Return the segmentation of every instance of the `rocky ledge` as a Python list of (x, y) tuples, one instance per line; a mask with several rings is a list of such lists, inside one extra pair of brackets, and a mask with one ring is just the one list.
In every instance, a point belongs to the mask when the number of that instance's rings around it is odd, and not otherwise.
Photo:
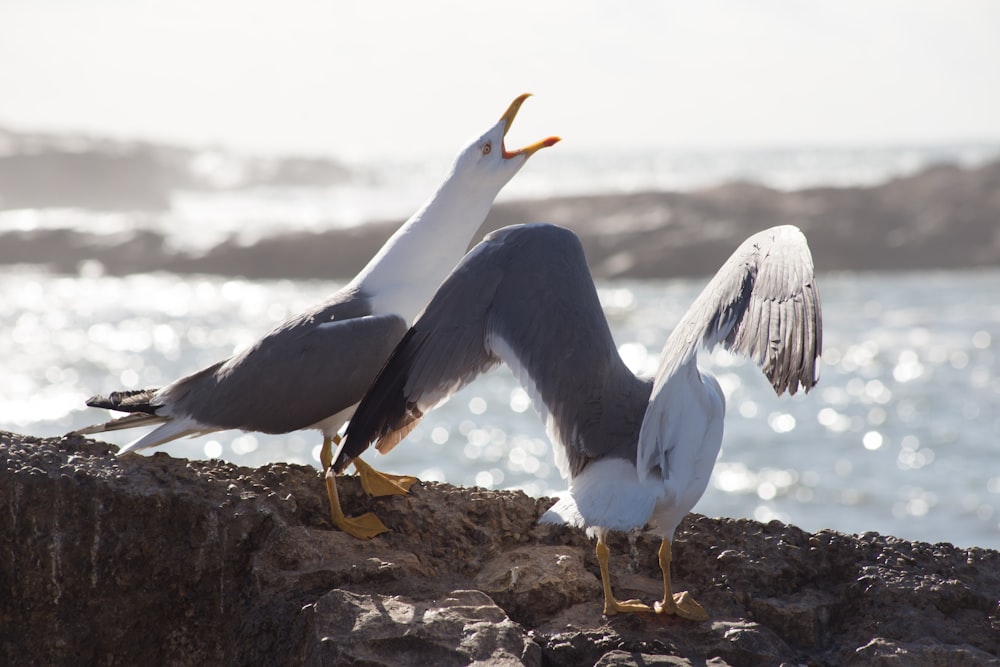
[[(819, 665), (1000, 665), (1000, 551), (909, 542), (876, 534), (853, 536), (827, 531), (811, 534), (789, 525), (690, 516), (678, 531), (673, 572), (678, 590), (690, 589), (712, 614), (707, 623), (650, 615), (602, 616), (598, 569), (591, 544), (581, 531), (535, 523), (552, 499), (533, 499), (520, 493), (420, 483), (407, 498), (367, 499), (353, 477), (340, 482), (344, 502), (355, 511), (375, 510), (392, 531), (371, 541), (358, 541), (330, 528), (319, 472), (308, 466), (274, 464), (251, 470), (219, 461), (186, 461), (162, 454), (116, 458), (114, 446), (81, 438), (41, 439), (0, 432), (0, 664), (286, 664), (425, 665), (504, 664), (553, 665), (763, 665), (789, 662)], [(619, 536), (612, 541), (612, 574), (618, 594), (653, 600), (660, 591), (654, 540)]]

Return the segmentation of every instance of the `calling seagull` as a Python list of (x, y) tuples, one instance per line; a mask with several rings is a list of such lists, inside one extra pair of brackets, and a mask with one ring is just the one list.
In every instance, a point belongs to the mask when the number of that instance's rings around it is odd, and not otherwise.
[[(391, 237), (355, 278), (325, 301), (279, 325), (243, 351), (158, 389), (119, 391), (89, 399), (86, 405), (130, 413), (123, 417), (73, 432), (81, 435), (158, 424), (154, 430), (123, 447), (120, 453), (142, 450), (182, 437), (230, 429), (282, 434), (303, 429), (318, 429), (324, 436), (321, 454), (333, 524), (356, 537), (371, 537), (387, 529), (372, 513), (348, 518), (341, 509), (331, 465), (337, 435), (388, 356), (449, 271), (460, 260), (489, 211), (497, 194), (537, 151), (560, 141), (554, 136), (510, 152), (503, 141), (528, 93), (518, 96), (494, 125), (463, 147), (437, 191)], [(415, 478), (381, 474), (355, 458), (356, 467), (367, 492), (374, 495), (405, 493)]]

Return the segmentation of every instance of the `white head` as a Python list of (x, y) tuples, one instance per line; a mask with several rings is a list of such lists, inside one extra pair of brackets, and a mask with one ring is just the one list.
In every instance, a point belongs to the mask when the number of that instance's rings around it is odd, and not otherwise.
[(515, 99), (497, 123), (462, 149), (440, 187), (409, 220), (400, 227), (351, 283), (371, 299), (375, 313), (398, 313), (410, 322), (433, 295), (437, 287), (466, 251), (472, 237), (484, 221), (497, 194), (518, 171), (532, 154), (559, 141), (559, 137), (550, 137), (515, 151), (507, 151), (504, 138), (521, 105), (529, 95), (524, 94)]
[(542, 148), (551, 146), (560, 141), (560, 137), (552, 136), (514, 151), (508, 151), (504, 143), (504, 138), (521, 106), (530, 95), (526, 93), (517, 97), (511, 104), (496, 124), (479, 137), (469, 142), (459, 153), (452, 167), (451, 173), (445, 182), (459, 184), (460, 187), (487, 190), (497, 194), (520, 169), (531, 155)]

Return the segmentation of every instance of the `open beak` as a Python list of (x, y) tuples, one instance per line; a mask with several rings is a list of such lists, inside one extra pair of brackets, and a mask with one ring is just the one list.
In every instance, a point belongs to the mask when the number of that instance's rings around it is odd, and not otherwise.
[[(560, 141), (560, 137), (552, 136), (535, 143), (513, 151), (508, 151), (505, 145), (502, 145), (502, 157), (505, 159), (510, 159), (522, 154), (527, 157), (542, 148), (551, 146)], [(514, 100), (500, 119), (504, 124), (504, 129), (503, 134), (506, 135), (512, 124), (514, 119), (523, 103), (530, 95), (530, 93), (526, 93), (519, 96)]]

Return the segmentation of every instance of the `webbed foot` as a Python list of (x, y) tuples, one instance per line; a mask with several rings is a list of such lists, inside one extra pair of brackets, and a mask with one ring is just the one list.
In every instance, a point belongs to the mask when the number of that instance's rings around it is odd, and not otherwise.
[(340, 505), (338, 493), (336, 487), (335, 475), (332, 470), (328, 470), (325, 479), (330, 507), (331, 518), (335, 526), (346, 533), (360, 539), (366, 539), (374, 537), (389, 530), (375, 514), (369, 512), (357, 517), (349, 517), (345, 515)]
[(653, 608), (639, 600), (635, 599), (624, 601), (619, 601), (613, 598), (609, 600), (606, 598), (603, 612), (605, 616), (611, 616), (620, 613), (650, 613), (655, 612)]
[(369, 496), (378, 497), (392, 495), (404, 495), (408, 493), (410, 487), (420, 480), (412, 476), (398, 475), (380, 472), (358, 458), (354, 458), (353, 463), (362, 483), (362, 487)]
[(654, 608), (657, 614), (672, 614), (688, 620), (697, 621), (703, 621), (708, 620), (709, 616), (708, 612), (691, 596), (689, 592), (685, 591), (679, 593), (675, 593), (669, 601), (665, 600), (654, 603)]

